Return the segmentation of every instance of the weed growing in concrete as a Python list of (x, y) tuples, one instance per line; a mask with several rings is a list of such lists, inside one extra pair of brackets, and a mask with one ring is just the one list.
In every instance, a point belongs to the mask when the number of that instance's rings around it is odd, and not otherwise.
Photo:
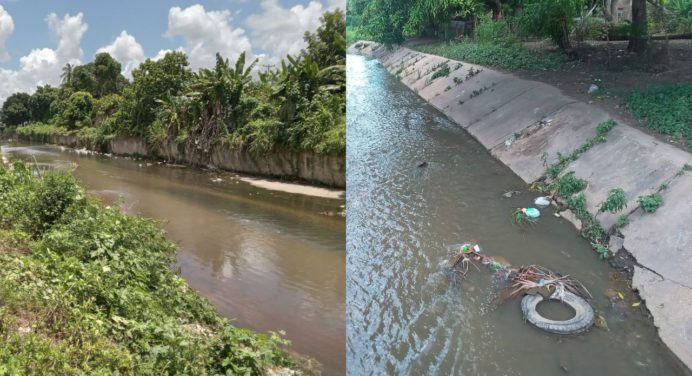
[(584, 218), (590, 216), (586, 208), (586, 198), (584, 193), (582, 192), (577, 194), (570, 197), (568, 201), (568, 205), (578, 218)]
[(472, 66), (467, 73), (465, 78), (467, 80), (477, 75), (483, 71), (483, 69), (474, 69)]
[(450, 69), (447, 63), (445, 62), (440, 68), (436, 70), (434, 74), (432, 75), (431, 79), (434, 80), (441, 77), (447, 77), (450, 73)]
[(594, 146), (594, 142), (605, 142), (606, 140), (605, 136), (617, 123), (611, 119), (601, 123), (597, 127), (596, 137), (587, 140), (569, 155), (564, 155), (558, 152), (557, 157), (558, 161), (548, 167), (546, 172), (547, 176), (553, 179), (557, 177), (562, 170), (570, 163), (576, 160), (584, 153)]
[(625, 193), (622, 188), (617, 188), (610, 190), (606, 199), (599, 207), (599, 213), (602, 212), (608, 211), (612, 213), (615, 213), (621, 210), (627, 206), (627, 198)]
[(641, 207), (644, 212), (648, 213), (652, 213), (656, 211), (663, 203), (663, 197), (658, 193), (645, 196), (639, 196), (638, 200), (637, 200)]
[(573, 171), (565, 174), (556, 181), (556, 188), (558, 195), (566, 199), (570, 198), (574, 194), (579, 192), (586, 188), (587, 182), (580, 178), (576, 177)]
[(629, 224), (629, 218), (625, 215), (620, 215), (615, 225), (616, 228), (622, 228), (627, 225)]
[(678, 177), (683, 175), (684, 173), (688, 171), (692, 171), (692, 166), (686, 163), (687, 164), (684, 164), (676, 174)]
[(660, 192), (667, 189), (669, 187), (669, 183), (667, 182), (662, 183), (659, 187), (658, 192)]
[(600, 259), (605, 260), (609, 258), (610, 254), (610, 252), (607, 247), (599, 243), (591, 243), (591, 245), (598, 255)]

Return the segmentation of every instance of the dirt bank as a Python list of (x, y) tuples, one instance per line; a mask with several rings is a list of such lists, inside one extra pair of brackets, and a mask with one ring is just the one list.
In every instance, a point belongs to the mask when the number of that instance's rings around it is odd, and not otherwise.
[[(580, 148), (588, 140), (596, 137), (598, 125), (612, 118), (619, 124), (608, 133), (604, 142), (595, 142), (575, 160), (567, 161), (563, 172), (574, 171), (575, 176), (588, 181), (585, 190), (586, 208), (611, 234), (610, 248), (613, 254), (624, 249), (634, 257), (632, 285), (646, 302), (662, 339), (687, 367), (692, 366), (692, 226), (692, 200), (688, 199), (692, 188), (692, 173), (680, 173), (686, 164), (692, 165), (692, 154), (661, 141), (627, 124), (627, 120), (600, 107), (589, 104), (567, 95), (556, 87), (476, 65), (418, 52), (402, 47), (388, 50), (374, 43), (358, 42), (349, 48), (349, 52), (376, 58), (406, 85), (472, 135), (496, 157), (508, 166), (528, 184), (545, 178), (547, 167), (560, 161), (559, 155), (565, 156)], [(630, 223), (619, 232), (613, 229), (619, 215), (608, 213), (598, 213), (599, 206), (614, 187), (625, 190), (628, 205), (624, 212)], [(664, 205), (654, 213), (643, 213), (637, 202), (637, 197), (656, 193), (664, 184), (667, 188), (660, 191)], [(444, 65), (450, 70), (446, 76), (438, 72)], [(575, 226), (581, 226), (579, 219), (572, 219)], [(567, 210), (564, 217), (575, 217)]]

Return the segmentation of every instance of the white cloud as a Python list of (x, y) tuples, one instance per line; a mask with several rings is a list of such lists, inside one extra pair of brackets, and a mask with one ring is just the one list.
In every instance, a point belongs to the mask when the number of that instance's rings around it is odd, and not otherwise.
[(36, 86), (48, 84), (57, 85), (60, 80), (61, 69), (67, 63), (80, 64), (84, 53), (80, 47), (81, 40), (88, 27), (84, 22), (82, 12), (72, 17), (68, 14), (61, 19), (51, 12), (46, 18), (49, 28), (58, 42), (56, 49), (44, 48), (34, 49), (27, 55), (20, 58), (20, 66), (19, 70), (0, 69), (0, 82), (7, 83), (0, 86), (0, 103), (4, 101), (8, 96), (15, 92), (22, 91), (31, 93), (35, 90)]
[(291, 8), (285, 8), (280, 5), (277, 0), (263, 0), (261, 4), (262, 13), (247, 17), (246, 22), (252, 36), (254, 45), (268, 52), (269, 57), (265, 59), (262, 63), (275, 63), (288, 54), (297, 55), (306, 45), (302, 38), (305, 31), (314, 31), (320, 24), (319, 19), (325, 10), (321, 2), (311, 1), (307, 6), (297, 5)]
[(195, 69), (202, 67), (210, 67), (214, 65), (217, 52), (233, 61), (244, 51), (248, 51), (248, 55), (251, 55), (251, 43), (242, 28), (234, 28), (231, 24), (231, 14), (229, 10), (215, 11), (206, 11), (202, 5), (196, 4), (184, 9), (177, 7), (169, 9), (167, 37), (180, 36), (186, 41), (183, 49), (189, 57), (191, 67)]
[(97, 50), (97, 53), (106, 52), (110, 54), (114, 59), (121, 63), (124, 76), (128, 78), (132, 77), (131, 72), (145, 60), (145, 55), (142, 46), (138, 43), (134, 37), (123, 30), (120, 34), (112, 43)]
[(0, 61), (5, 61), (9, 59), (9, 55), (6, 50), (5, 44), (7, 40), (14, 30), (14, 24), (13, 19), (10, 14), (6, 11), (2, 5), (0, 5)]

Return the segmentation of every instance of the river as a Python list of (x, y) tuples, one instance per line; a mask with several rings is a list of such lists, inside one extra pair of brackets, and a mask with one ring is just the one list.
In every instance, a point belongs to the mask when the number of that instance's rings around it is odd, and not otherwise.
[(79, 154), (64, 148), (45, 145), (10, 145), (5, 143), (1, 149), (8, 159), (22, 158), (28, 161), (72, 170), (89, 190), (109, 203), (118, 202), (127, 212), (165, 221), (167, 236), (179, 245), (178, 263), (183, 277), (237, 326), (265, 332), (284, 330), (292, 343), (291, 350), (317, 359), (323, 366), (324, 375), (336, 375), (345, 373), (345, 226), (343, 217), (320, 213), (341, 211), (344, 199), (330, 199), (278, 192), (255, 187), (234, 174), (166, 166), (157, 163), (120, 158)]
[[(682, 373), (658, 337), (654, 326), (625, 281), (602, 261), (566, 220), (552, 216), (552, 209), (544, 209), (539, 222), (532, 226), (517, 226), (510, 218), (515, 208), (530, 206), (537, 194), (528, 191), (525, 183), (464, 131), (389, 74), (377, 61), (350, 54), (347, 59), (347, 169), (347, 362), (350, 375), (578, 375), (674, 375)], [(498, 306), (494, 300), (496, 289), (488, 269), (471, 270), (464, 282), (455, 281), (443, 264), (452, 254), (450, 245), (477, 241), (486, 254), (502, 257), (514, 265), (538, 264), (581, 280), (595, 297), (590, 304), (606, 319), (608, 330), (597, 328), (577, 337), (550, 335), (524, 322), (518, 299)], [(538, 310), (557, 319), (570, 313), (557, 302)], [(504, 191), (519, 190), (517, 197), (504, 198)], [(428, 167), (416, 167), (426, 161)]]

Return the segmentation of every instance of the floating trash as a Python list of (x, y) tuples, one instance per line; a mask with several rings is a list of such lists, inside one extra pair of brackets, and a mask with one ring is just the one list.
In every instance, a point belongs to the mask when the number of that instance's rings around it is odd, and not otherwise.
[(545, 196), (540, 196), (542, 197), (538, 197), (534, 200), (534, 204), (539, 207), (546, 207), (550, 205), (551, 201), (549, 197)]
[(540, 216), (540, 212), (538, 209), (534, 208), (527, 208), (522, 211), (526, 214), (526, 215), (528, 218), (535, 219), (539, 217)]

